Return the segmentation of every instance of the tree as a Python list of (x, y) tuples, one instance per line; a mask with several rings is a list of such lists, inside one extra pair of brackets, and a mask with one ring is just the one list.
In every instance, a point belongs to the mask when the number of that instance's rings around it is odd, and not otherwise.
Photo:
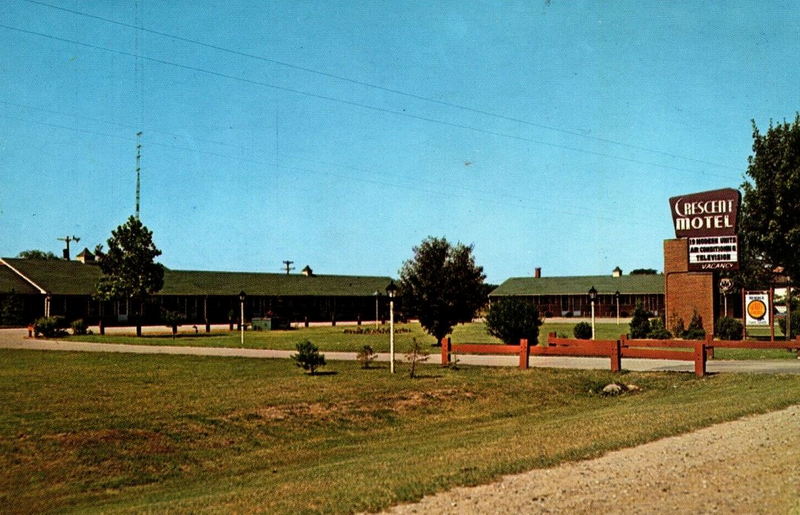
[(421, 344), (417, 340), (416, 338), (413, 338), (409, 349), (405, 356), (410, 365), (409, 370), (409, 377), (413, 380), (416, 376), (417, 365), (428, 360), (429, 356), (422, 348)]
[(400, 285), (403, 307), (408, 315), (418, 318), (422, 327), (440, 343), (456, 324), (470, 322), (477, 312), (487, 301), (484, 286), (485, 277), (482, 267), (476, 265), (472, 253), (473, 247), (459, 243), (453, 246), (444, 238), (428, 237), (417, 247), (413, 247), (414, 257), (404, 263), (400, 271)]
[(138, 314), (136, 318), (137, 336), (141, 336), (141, 316), (145, 300), (163, 287), (164, 267), (154, 261), (162, 253), (152, 241), (152, 232), (135, 217), (131, 216), (126, 223), (118, 227), (107, 241), (108, 251), (99, 262), (102, 273), (97, 285), (97, 297), (106, 300), (132, 300), (138, 307)]
[(771, 273), (778, 267), (782, 267), (784, 273), (792, 279), (800, 277), (800, 260), (795, 259), (800, 252), (800, 112), (793, 122), (774, 125), (771, 122), (766, 134), (761, 135), (753, 120), (753, 153), (748, 159), (747, 179), (741, 186), (744, 194), (740, 219), (740, 232), (745, 255), (746, 272), (752, 273), (763, 272)]
[(315, 375), (316, 369), (322, 366), (325, 366), (326, 362), (324, 355), (320, 354), (318, 347), (308, 340), (306, 340), (296, 344), (296, 349), (297, 353), (290, 356), (295, 362), (296, 366), (308, 371), (311, 375)]
[(491, 335), (498, 338), (506, 344), (511, 345), (519, 345), (521, 339), (527, 339), (530, 345), (538, 345), (539, 326), (542, 322), (537, 309), (530, 303), (522, 299), (510, 297), (493, 301), (485, 318), (486, 331)]
[(640, 269), (635, 269), (630, 271), (629, 275), (656, 275), (657, 273), (658, 272), (654, 269), (650, 268), (644, 268)]
[(25, 250), (20, 252), (17, 257), (24, 259), (49, 260), (57, 260), (59, 259), (56, 255), (51, 252), (47, 252), (40, 250), (34, 249), (29, 250)]
[(641, 303), (637, 303), (630, 323), (630, 338), (647, 338), (650, 331), (649, 313), (645, 311)]

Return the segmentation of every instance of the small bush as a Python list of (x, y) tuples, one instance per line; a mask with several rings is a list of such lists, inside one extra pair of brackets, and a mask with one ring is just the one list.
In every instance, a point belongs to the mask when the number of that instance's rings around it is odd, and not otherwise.
[(531, 344), (535, 344), (538, 340), (539, 327), (542, 322), (536, 307), (521, 299), (509, 298), (503, 298), (492, 303), (485, 319), (486, 329), (489, 334), (498, 338), (506, 344), (513, 345), (518, 345), (521, 339), (527, 339)]
[(405, 356), (410, 365), (409, 372), (409, 377), (413, 379), (416, 377), (416, 370), (417, 364), (428, 360), (430, 356), (423, 349), (421, 345), (416, 338), (413, 337), (411, 347)]
[[(800, 332), (800, 310), (795, 310), (790, 313), (791, 319), (791, 334), (790, 338), (793, 339), (797, 337)], [(781, 332), (785, 337), (787, 331), (786, 328), (786, 317), (785, 316), (778, 318), (778, 325)]]
[(683, 338), (689, 340), (701, 340), (705, 338), (706, 334), (705, 330), (703, 328), (702, 319), (698, 312), (694, 310), (692, 318), (686, 330), (682, 335)]
[(592, 333), (592, 328), (590, 323), (584, 322), (580, 322), (574, 326), (573, 330), (573, 334), (575, 338), (580, 339), (587, 340), (591, 339)]
[(741, 321), (737, 319), (728, 317), (722, 317), (717, 320), (716, 327), (716, 333), (719, 338), (723, 340), (741, 340), (743, 335), (743, 327)]
[(668, 339), (672, 338), (672, 334), (665, 328), (663, 320), (660, 318), (655, 318), (650, 321), (650, 331), (648, 334), (648, 338), (655, 339)]
[(647, 338), (650, 332), (649, 312), (645, 311), (641, 304), (637, 304), (631, 321), (629, 325), (630, 329), (630, 337), (634, 339), (641, 338)]
[(296, 344), (296, 349), (297, 353), (290, 356), (295, 362), (296, 366), (308, 371), (311, 375), (315, 375), (316, 369), (326, 365), (326, 361), (324, 355), (320, 354), (318, 347), (308, 340), (306, 340)]
[(676, 317), (676, 315), (673, 315), (675, 321), (672, 327), (672, 333), (678, 338), (682, 338), (686, 331), (684, 320), (680, 317)]
[(361, 364), (362, 369), (368, 369), (372, 361), (373, 361), (377, 358), (377, 354), (374, 351), (370, 345), (364, 345), (361, 350), (357, 354), (357, 359)]
[(171, 328), (172, 332), (173, 340), (177, 333), (178, 327), (186, 321), (186, 317), (181, 313), (173, 311), (167, 310), (162, 310), (162, 320), (166, 327)]
[(34, 324), (34, 333), (37, 337), (41, 335), (46, 338), (51, 338), (62, 337), (67, 334), (65, 330), (66, 323), (63, 317), (53, 316), (55, 317), (43, 317), (36, 320)]
[(84, 319), (77, 319), (71, 323), (72, 335), (83, 335), (87, 334), (88, 325)]

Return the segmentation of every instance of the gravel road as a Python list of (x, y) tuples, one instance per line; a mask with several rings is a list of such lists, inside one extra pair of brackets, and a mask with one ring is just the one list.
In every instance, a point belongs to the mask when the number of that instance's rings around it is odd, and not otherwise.
[(388, 513), (621, 513), (632, 514), (655, 513), (800, 513), (800, 404), (784, 410), (715, 425), (695, 432), (660, 440), (636, 447), (612, 452), (600, 458), (505, 477), (499, 482), (471, 488), (460, 488), (424, 498), (421, 502), (393, 507)]

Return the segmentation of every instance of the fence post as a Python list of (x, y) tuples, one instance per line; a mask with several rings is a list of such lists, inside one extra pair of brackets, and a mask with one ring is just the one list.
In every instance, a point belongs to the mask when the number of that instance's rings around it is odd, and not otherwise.
[(700, 340), (695, 342), (694, 347), (694, 353), (695, 373), (697, 377), (703, 377), (706, 373), (706, 345), (704, 340)]
[(441, 362), (442, 366), (446, 366), (450, 364), (451, 341), (451, 337), (447, 337), (442, 339), (441, 344)]
[(611, 372), (621, 372), (621, 344), (619, 340), (615, 340), (611, 345), (611, 350), (610, 354), (611, 362)]
[(529, 348), (527, 339), (520, 339), (519, 362), (519, 369), (529, 369)]

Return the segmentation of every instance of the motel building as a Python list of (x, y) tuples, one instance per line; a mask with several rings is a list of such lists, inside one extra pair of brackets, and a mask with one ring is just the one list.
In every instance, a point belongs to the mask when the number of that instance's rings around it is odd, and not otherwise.
[(527, 299), (545, 318), (558, 317), (587, 317), (591, 315), (591, 305), (588, 293), (592, 287), (597, 291), (597, 299), (595, 303), (595, 316), (600, 317), (616, 317), (618, 308), (620, 317), (631, 317), (638, 302), (654, 316), (664, 315), (664, 278), (663, 274), (641, 275), (624, 275), (618, 266), (608, 275), (543, 277), (540, 268), (536, 268), (533, 276), (509, 278), (489, 294), (490, 300), (510, 297)]
[[(189, 271), (165, 269), (163, 288), (146, 301), (142, 324), (162, 324), (162, 314), (165, 309), (186, 316), (185, 324), (214, 324), (238, 322), (240, 310), (240, 293), (245, 292), (245, 321), (258, 317), (276, 317), (289, 322), (319, 321), (328, 322), (384, 319), (388, 318), (388, 300), (385, 289), (393, 279), (389, 277), (369, 276), (317, 275), (308, 266), (300, 274), (241, 272)], [(0, 258), (0, 302), (12, 296), (22, 305), (25, 321), (30, 322), (42, 316), (63, 316), (68, 322), (81, 319), (95, 325), (101, 318), (106, 325), (126, 325), (132, 323), (134, 306), (126, 301), (100, 301), (93, 297), (101, 272), (90, 250), (84, 249), (75, 260), (45, 260), (10, 258)]]

